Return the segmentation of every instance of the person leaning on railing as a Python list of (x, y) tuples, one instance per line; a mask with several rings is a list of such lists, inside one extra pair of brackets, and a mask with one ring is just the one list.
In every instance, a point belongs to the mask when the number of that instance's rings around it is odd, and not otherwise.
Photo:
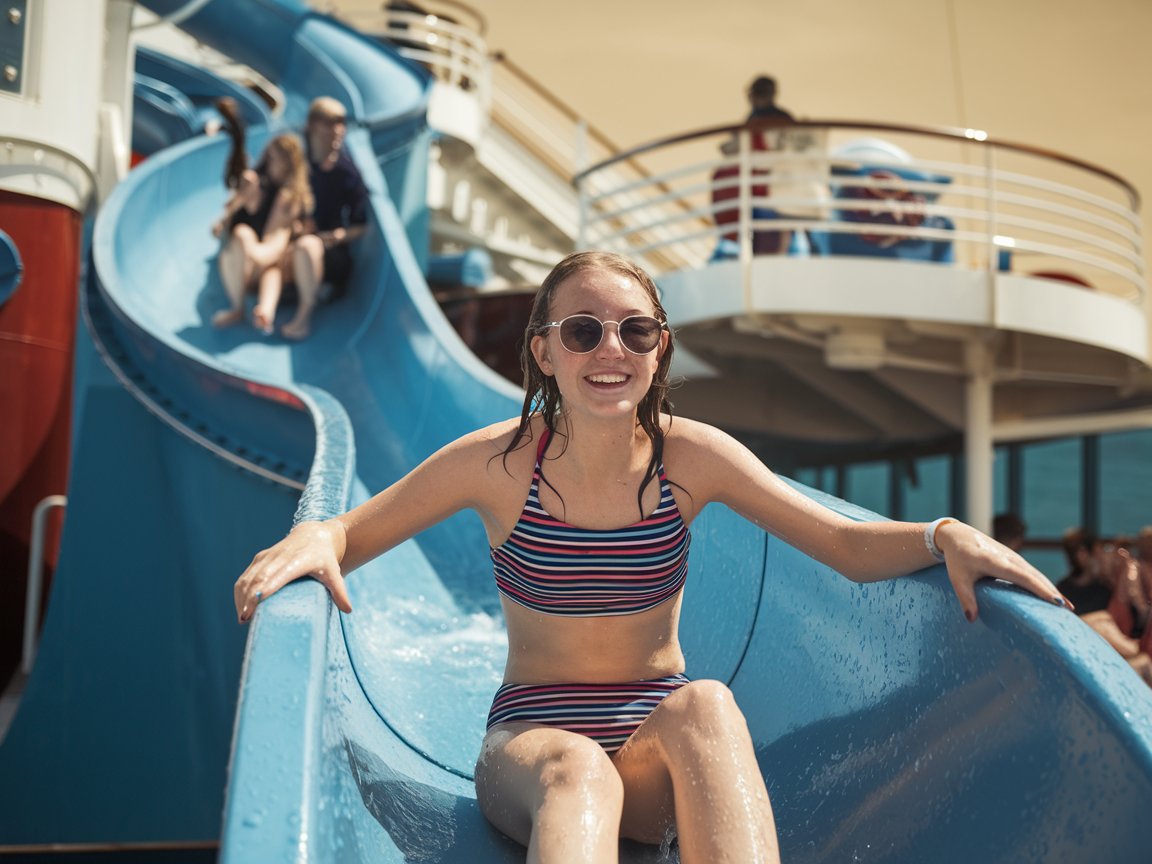
[[(746, 123), (771, 120), (790, 123), (794, 119), (790, 112), (776, 105), (777, 84), (774, 78), (761, 74), (750, 83), (747, 92), (750, 108)], [(738, 200), (740, 194), (739, 185), (728, 185), (741, 174), (739, 165), (726, 164), (716, 169), (711, 178), (714, 220), (718, 226), (736, 226), (739, 222), (739, 211), (735, 206), (717, 210), (715, 205)], [(786, 249), (791, 238), (791, 231), (761, 231), (754, 231), (752, 239), (753, 254), (778, 254)], [(774, 218), (778, 215), (774, 209), (763, 205), (770, 194), (770, 186), (763, 182), (754, 182), (751, 187), (750, 193), (754, 203), (749, 214), (753, 220)], [(723, 234), (715, 257), (729, 257), (737, 255), (738, 233), (733, 230)], [(754, 128), (750, 133), (752, 151), (762, 152), (770, 149), (763, 128)], [(720, 150), (725, 157), (735, 156), (739, 149), (738, 140), (734, 135), (721, 143)], [(754, 168), (751, 173), (758, 178), (770, 172), (763, 168)]]
[[(794, 118), (790, 112), (775, 103), (778, 90), (776, 80), (771, 76), (759, 75), (749, 85), (747, 93), (750, 109), (745, 122), (750, 123), (754, 121), (773, 120), (792, 122)], [(752, 146), (753, 150), (768, 150), (763, 131), (753, 133)], [(735, 139), (730, 139), (721, 144), (721, 152), (725, 155), (734, 155), (738, 150), (738, 144)]]

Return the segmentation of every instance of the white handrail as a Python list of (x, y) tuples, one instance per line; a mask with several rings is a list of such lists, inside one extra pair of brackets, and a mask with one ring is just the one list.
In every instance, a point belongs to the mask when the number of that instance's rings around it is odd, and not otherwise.
[(50, 495), (41, 500), (33, 510), (28, 566), (21, 670), (24, 675), (30, 674), (37, 650), (43, 576), (44, 547), (48, 512), (53, 509), (67, 507), (67, 497), (63, 495)]
[[(697, 268), (709, 261), (708, 237), (736, 236), (739, 260), (751, 266), (753, 231), (800, 230), (876, 238), (882, 248), (918, 240), (952, 244), (957, 267), (997, 270), (1005, 248), (1032, 270), (1072, 269), (1100, 290), (1140, 303), (1147, 289), (1137, 194), (1121, 177), (1073, 158), (961, 131), (847, 122), (797, 124), (747, 129), (720, 127), (678, 136), (622, 154), (601, 136), (588, 135), (585, 121), (522, 74), (503, 75), (494, 87), (493, 71), (515, 66), (502, 56), (490, 62), (481, 34), (439, 15), (434, 2), (427, 15), (385, 6), (387, 33), (407, 56), (428, 63), (446, 83), (484, 91), (477, 94), (498, 125), (511, 128), (542, 161), (556, 171), (572, 170), (580, 192), (578, 246), (607, 246), (660, 259), (666, 269)], [(875, 153), (845, 152), (833, 147), (833, 136), (878, 134), (899, 136), (901, 147)], [(735, 135), (739, 146), (726, 157), (700, 161), (699, 145), (729, 140)], [(652, 175), (635, 157), (658, 151), (668, 170)], [(677, 163), (669, 154), (685, 142), (693, 144), (692, 156)], [(841, 172), (863, 166), (896, 174), (896, 178)], [(901, 148), (923, 149), (925, 158), (903, 160)], [(449, 14), (476, 14), (463, 4), (451, 3)], [(753, 134), (773, 140), (769, 151), (753, 143)], [(901, 177), (902, 168), (923, 172), (923, 180)], [(961, 159), (943, 159), (948, 147), (959, 148)], [(774, 224), (765, 225), (764, 209), (777, 210)], [(722, 212), (730, 217), (719, 230), (715, 217)], [(713, 173), (725, 167), (731, 176), (716, 178)], [(1039, 170), (1019, 170), (1030, 159)], [(920, 200), (893, 200), (897, 192)], [(866, 197), (844, 198), (845, 189)], [(599, 160), (595, 167), (581, 173), (583, 165)], [(714, 195), (730, 192), (723, 204)], [(803, 230), (790, 224), (804, 218)]]
[[(796, 127), (722, 127), (670, 138), (604, 161), (576, 177), (585, 221), (581, 233), (584, 247), (611, 246), (625, 252), (656, 254), (683, 267), (698, 259), (701, 237), (731, 238), (730, 251), (717, 250), (750, 268), (753, 233), (803, 229), (817, 254), (867, 254), (842, 250), (861, 247), (837, 239), (853, 234), (883, 251), (913, 241), (950, 244), (946, 265), (958, 269), (1001, 270), (1004, 253), (1011, 249), (1012, 268), (1024, 273), (1062, 271), (1139, 307), (1148, 288), (1137, 196), (1129, 184), (1111, 173), (1060, 154), (956, 136), (949, 145), (977, 152), (982, 158), (951, 162), (940, 159), (941, 131), (893, 127), (902, 147), (923, 148), (929, 159), (900, 159), (879, 151), (875, 157), (835, 146), (834, 138), (859, 128), (854, 124), (808, 122)], [(625, 165), (640, 154), (657, 156), (667, 170), (650, 176)], [(740, 145), (735, 154), (700, 160), (700, 148), (729, 141), (735, 133)], [(754, 140), (766, 135), (770, 150)]]
[[(399, 53), (404, 57), (426, 65), (438, 80), (457, 88), (473, 91), (486, 114), (491, 106), (491, 63), (482, 34), (468, 26), (459, 24), (440, 14), (433, 12), (414, 12), (386, 5), (385, 10), (385, 29), (382, 35), (394, 43)], [(452, 4), (461, 10), (470, 11), (462, 4)]]

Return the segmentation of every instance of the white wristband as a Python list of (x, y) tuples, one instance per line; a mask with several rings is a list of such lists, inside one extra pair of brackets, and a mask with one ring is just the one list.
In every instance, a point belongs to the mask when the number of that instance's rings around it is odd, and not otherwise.
[(924, 530), (924, 544), (930, 554), (938, 561), (942, 562), (946, 559), (944, 553), (940, 550), (935, 541), (935, 535), (938, 528), (945, 524), (959, 521), (953, 517), (941, 517), (927, 524)]

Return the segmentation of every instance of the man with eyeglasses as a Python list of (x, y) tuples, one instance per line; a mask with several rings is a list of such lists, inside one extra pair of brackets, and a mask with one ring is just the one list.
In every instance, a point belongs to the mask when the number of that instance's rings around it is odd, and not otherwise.
[(345, 107), (332, 97), (319, 97), (310, 104), (305, 131), (315, 208), (303, 234), (297, 237), (286, 255), (284, 273), (295, 286), (299, 298), (295, 317), (281, 328), (282, 336), (299, 341), (310, 334), (312, 315), (317, 304), (339, 298), (345, 293), (353, 264), (350, 244), (365, 232), (368, 215), (368, 192), (359, 171), (343, 147), (347, 124)]

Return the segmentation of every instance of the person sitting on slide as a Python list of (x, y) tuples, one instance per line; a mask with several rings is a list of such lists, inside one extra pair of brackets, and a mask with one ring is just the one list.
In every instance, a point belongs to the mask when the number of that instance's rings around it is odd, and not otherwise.
[(724, 682), (689, 678), (677, 635), (694, 520), (707, 503), (717, 501), (857, 582), (875, 582), (945, 562), (953, 591), (968, 621), (977, 618), (976, 582), (987, 576), (1007, 580), (1061, 607), (1067, 604), (1051, 582), (1015, 553), (954, 518), (927, 523), (859, 522), (834, 512), (788, 486), (731, 436), (702, 422), (672, 417), (667, 396), (674, 341), (655, 283), (640, 267), (613, 253), (581, 252), (557, 263), (538, 292), (522, 342), (526, 392), (521, 414), (457, 438), (358, 508), (323, 522), (302, 522), (274, 546), (258, 554), (233, 587), (236, 614), (243, 623), (285, 584), (310, 575), (323, 583), (342, 612), (352, 611), (345, 578), (359, 566), (458, 511), (473, 509), (486, 529), (495, 583), (505, 618), (509, 648), (503, 682), (494, 695), (474, 773), (479, 809), (495, 828), (526, 846), (531, 862), (617, 862), (620, 837), (656, 844), (675, 832), (682, 864), (770, 864), (779, 860), (776, 830), (768, 792), (744, 715)]
[(230, 305), (212, 316), (212, 324), (219, 328), (235, 325), (243, 319), (245, 296), (256, 291), (257, 301), (252, 314), (253, 326), (267, 334), (271, 334), (282, 290), (281, 258), (288, 246), (294, 230), (314, 206), (302, 147), (298, 138), (290, 133), (278, 135), (266, 147), (255, 169), (243, 169), (237, 177), (233, 172), (237, 162), (235, 151), (243, 148), (243, 134), (233, 122), (233, 156), (230, 160), (229, 178), (235, 178), (236, 187), (221, 217), (213, 226), (213, 235), (227, 238), (218, 258), (218, 269)]
[(312, 316), (317, 304), (343, 297), (352, 271), (353, 261), (350, 244), (365, 232), (368, 214), (368, 192), (360, 173), (343, 146), (347, 125), (346, 111), (340, 102), (330, 97), (318, 97), (310, 106), (305, 133), (309, 154), (311, 186), (315, 200), (315, 208), (304, 232), (294, 240), (284, 257), (283, 269), (288, 280), (294, 284), (298, 299), (296, 315), (280, 329), (283, 336), (296, 340), (305, 339), (310, 333)]

